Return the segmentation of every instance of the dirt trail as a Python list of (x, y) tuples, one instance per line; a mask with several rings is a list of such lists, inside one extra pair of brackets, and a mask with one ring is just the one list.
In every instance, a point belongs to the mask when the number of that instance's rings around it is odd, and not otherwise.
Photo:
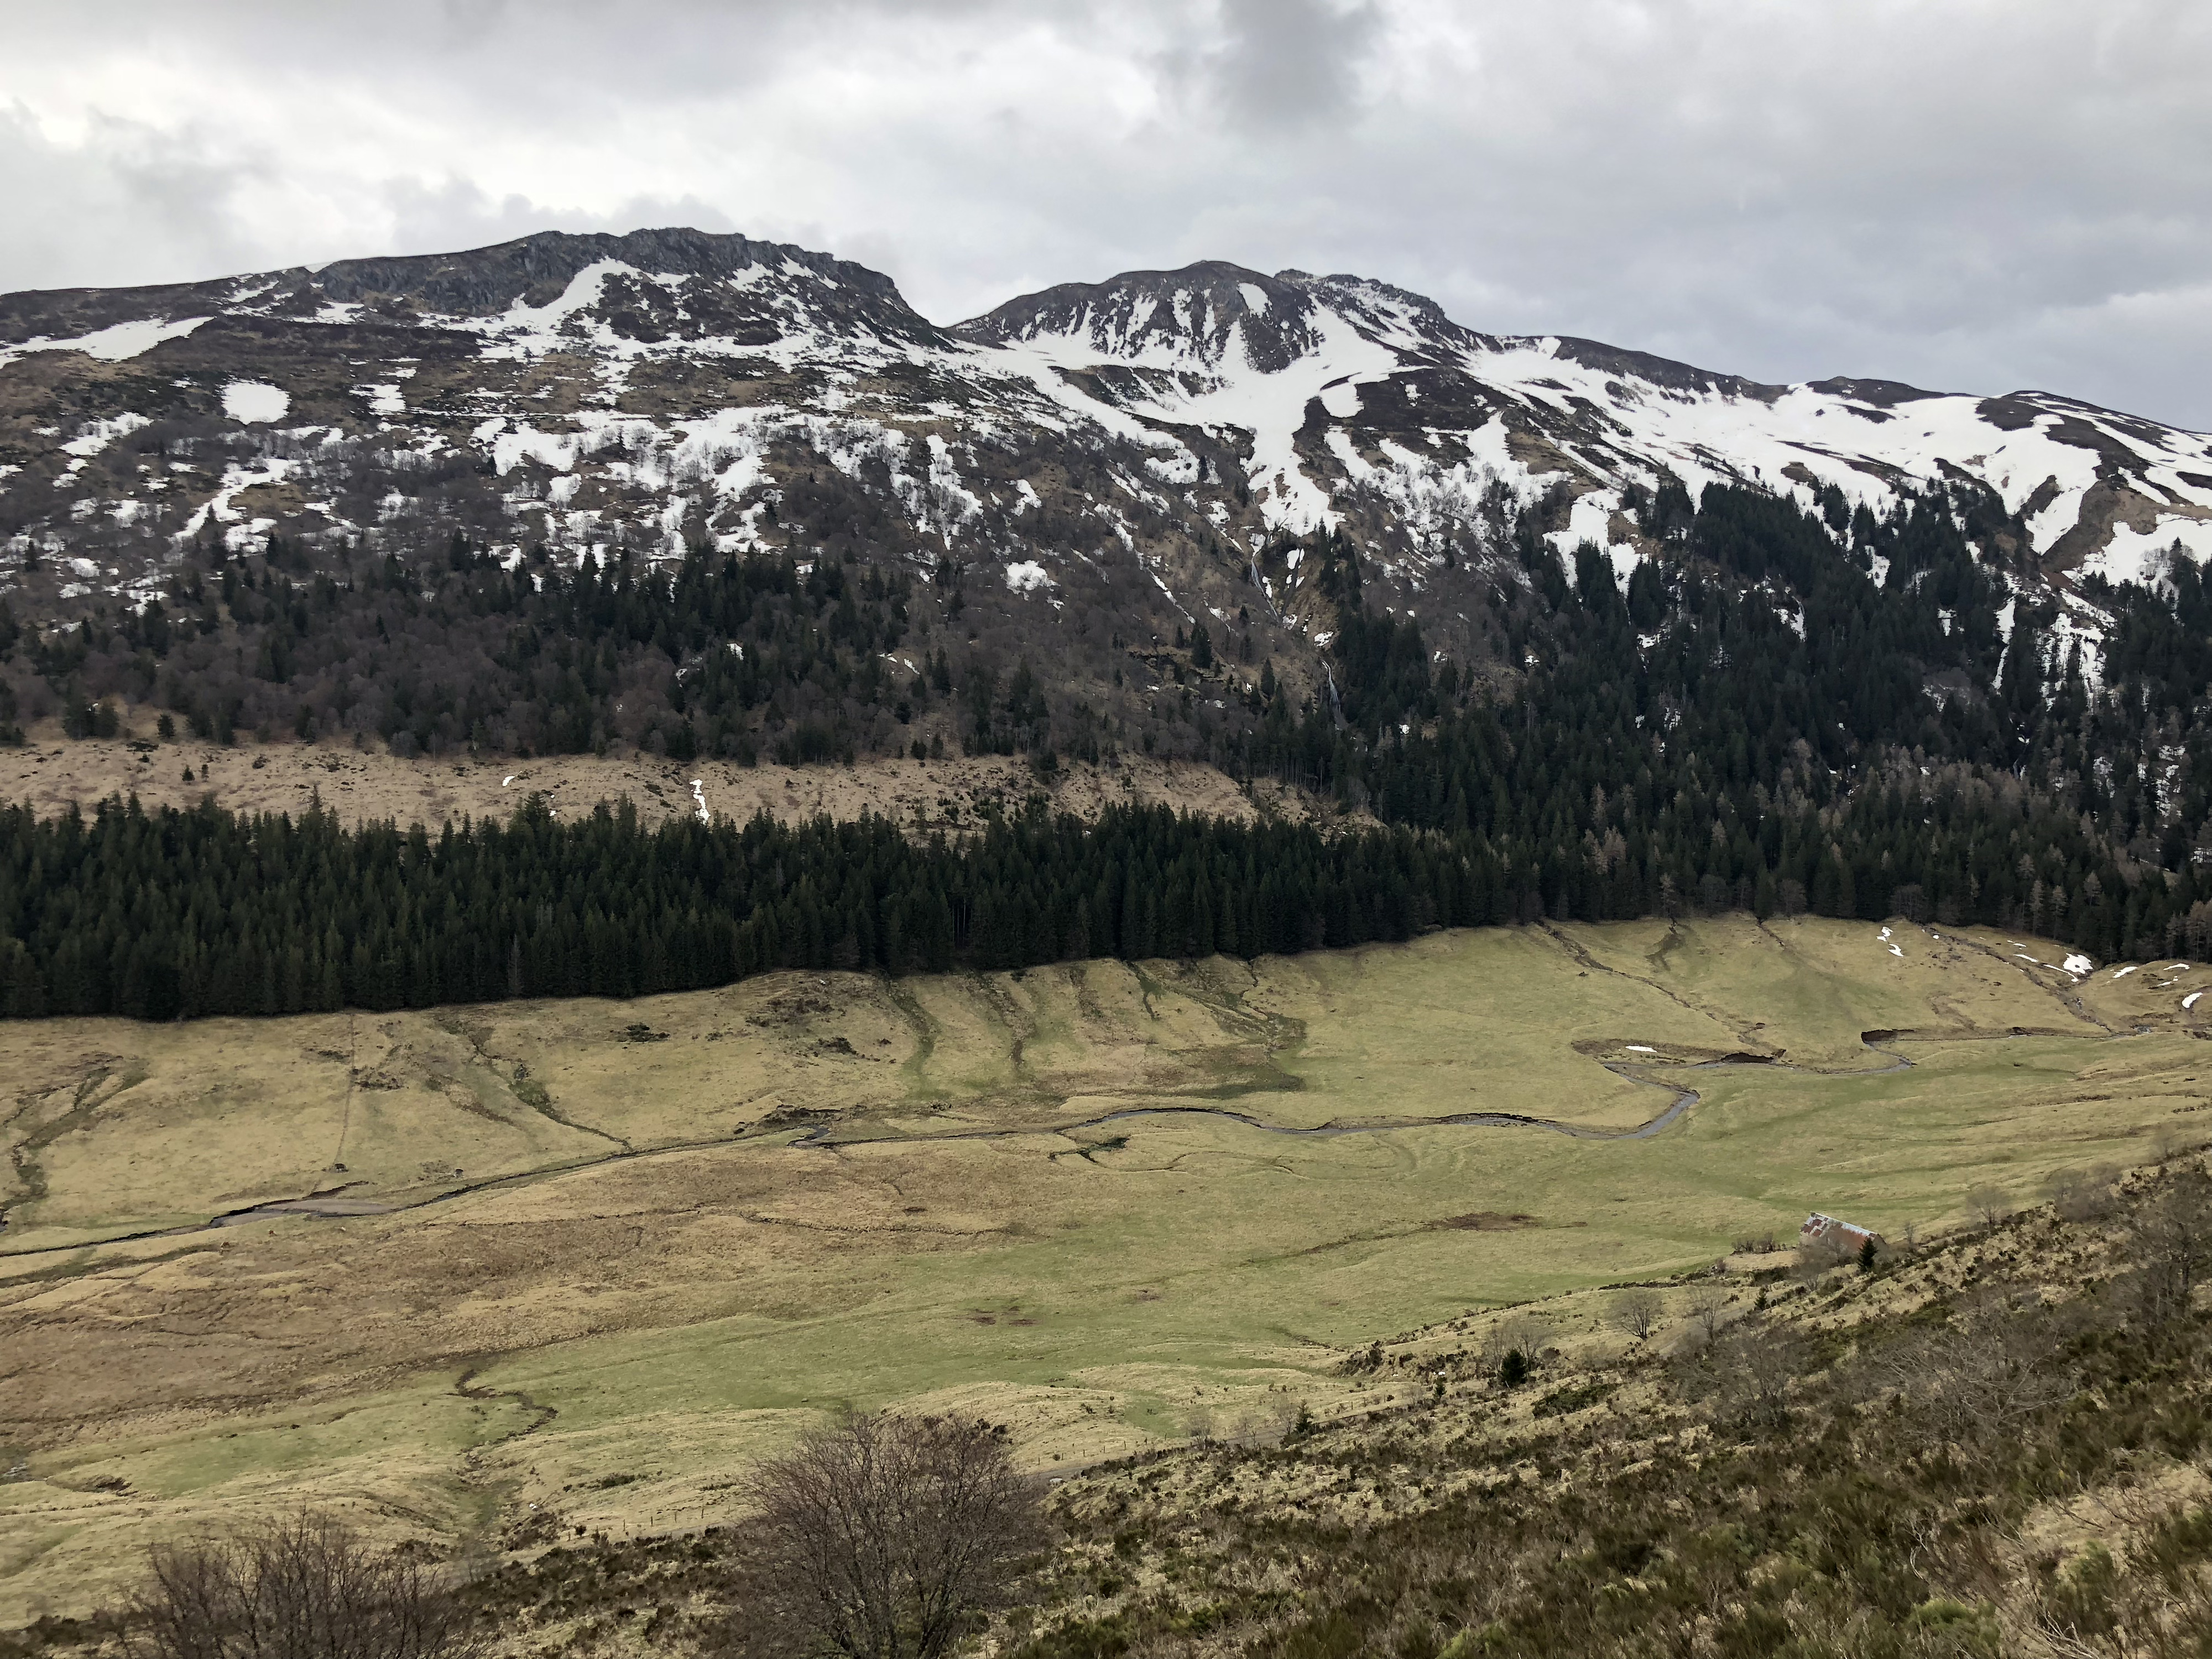
[[(2079, 995), (2052, 985), (2037, 975), (2028, 972), (2019, 961), (2006, 957), (2002, 952), (1957, 932), (1939, 936), (1946, 942), (1960, 945), (2008, 966), (2052, 997), (2077, 1017), (2112, 1036), (2120, 1035), (2105, 1020), (2091, 1011)], [(2033, 966), (2048, 967), (2039, 962)], [(2064, 972), (2062, 968), (2050, 971)]]
[[(1601, 960), (1577, 941), (1561, 932), (1555, 925), (1547, 921), (1537, 924), (1542, 932), (1561, 948), (1586, 971), (1620, 977), (1660, 994), (1686, 1012), (1735, 1030), (1740, 1042), (1749, 1050), (1771, 1052), (1771, 1047), (1753, 1034), (1758, 1028), (1723, 1012), (1687, 998), (1658, 980), (1627, 971)], [(1672, 924), (1660, 951), (1661, 955), (1674, 944), (1677, 936)]]

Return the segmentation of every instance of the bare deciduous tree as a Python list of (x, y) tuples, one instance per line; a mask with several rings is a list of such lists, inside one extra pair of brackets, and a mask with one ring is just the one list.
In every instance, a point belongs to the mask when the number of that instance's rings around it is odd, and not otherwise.
[(1717, 1377), (1717, 1414), (1745, 1432), (1765, 1435), (1782, 1428), (1788, 1423), (1790, 1385), (1803, 1366), (1802, 1341), (1786, 1328), (1737, 1326), (1713, 1347)]
[(437, 1574), (410, 1558), (376, 1552), (335, 1516), (305, 1511), (231, 1537), (155, 1549), (148, 1581), (130, 1607), (122, 1643), (130, 1659), (473, 1659), (488, 1646), (484, 1637)]
[(2006, 1189), (1990, 1183), (1982, 1183), (1972, 1188), (1966, 1195), (1967, 1205), (1986, 1228), (1993, 1229), (2012, 1212), (2012, 1197)]
[(1656, 1291), (1649, 1288), (1638, 1287), (1625, 1291), (1614, 1298), (1610, 1310), (1613, 1324), (1633, 1340), (1647, 1340), (1659, 1322), (1663, 1310), (1663, 1300)]
[(2136, 1212), (2129, 1233), (2129, 1251), (2136, 1264), (2132, 1284), (2134, 1309), (2148, 1328), (2162, 1328), (2189, 1310), (2197, 1285), (2212, 1266), (2212, 1194), (2203, 1178), (2192, 1173), (2178, 1180)]
[(1944, 1444), (1961, 1455), (2072, 1392), (2074, 1377), (2057, 1353), (2051, 1327), (2028, 1310), (1993, 1296), (1962, 1310), (1951, 1322), (1860, 1356), (1852, 1367), (1854, 1382), (1876, 1395), (1891, 1393), (1923, 1428), (1932, 1443)]
[(2110, 1215), (2117, 1205), (2111, 1188), (2117, 1174), (2109, 1169), (2102, 1168), (2090, 1170), (2063, 1170), (2053, 1172), (2045, 1182), (2045, 1194), (2060, 1219), (2078, 1223), (2102, 1219)]
[(1717, 1339), (1722, 1328), (1728, 1322), (1731, 1296), (1724, 1286), (1716, 1281), (1699, 1284), (1692, 1291), (1688, 1304), (1692, 1340), (1709, 1347)]
[(1017, 1473), (1002, 1439), (987, 1425), (964, 1419), (895, 1414), (859, 1415), (763, 1468), (754, 1484), (760, 1506), (751, 1589), (732, 1633), (740, 1647), (784, 1655), (807, 1650), (857, 1659), (938, 1659), (960, 1635), (969, 1615), (1005, 1592), (1024, 1556), (1044, 1540), (1036, 1483)]
[(1535, 1362), (1557, 1337), (1552, 1324), (1540, 1317), (1523, 1311), (1510, 1316), (1491, 1328), (1484, 1346), (1484, 1358), (1493, 1369), (1502, 1363), (1508, 1353), (1517, 1350), (1529, 1362)]

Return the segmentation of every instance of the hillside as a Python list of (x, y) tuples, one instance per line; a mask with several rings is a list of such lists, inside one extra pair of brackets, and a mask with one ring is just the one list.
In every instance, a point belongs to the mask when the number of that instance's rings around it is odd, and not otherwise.
[[(1647, 1312), (1620, 1291), (1554, 1299), (1382, 1340), (1346, 1364), (1370, 1389), (1371, 1407), (1292, 1434), (1135, 1462), (1070, 1484), (1058, 1499), (1069, 1535), (1035, 1591), (1043, 1605), (1006, 1620), (1010, 1647), (1032, 1659), (1131, 1650), (1320, 1655), (1742, 1653), (2081, 1656), (2187, 1652), (2212, 1635), (2212, 1489), (2203, 1472), (2205, 1319), (2191, 1296), (2212, 1256), (2203, 1233), (2212, 1202), (2201, 1156), (2074, 1182), (2056, 1202), (1891, 1254), (1870, 1272), (1801, 1255), (1794, 1267), (1754, 1256), (1660, 1285)], [(1538, 1357), (1525, 1382), (1501, 1377), (1502, 1355), (1519, 1347)], [(539, 1585), (521, 1582), (519, 1602), (544, 1606)], [(1648, 1338), (1622, 1327), (1650, 1317)]]
[[(1265, 1438), (1309, 1413), (1353, 1435), (1365, 1412), (1433, 1391), (1427, 1356), (1451, 1352), (1452, 1425), (1500, 1418), (1477, 1363), (1489, 1314), (1565, 1295), (1538, 1392), (1510, 1396), (1506, 1423), (1623, 1346), (1589, 1328), (1596, 1287), (1692, 1274), (1823, 1209), (1903, 1238), (1966, 1224), (1981, 1186), (2027, 1203), (2062, 1171), (2142, 1164), (2202, 1137), (2203, 965), (2069, 973), (2062, 947), (2017, 934), (1745, 919), (1474, 930), (1356, 951), (943, 975), (779, 974), (690, 995), (239, 1021), (20, 1020), (0, 1024), (10, 1173), (1, 1242), (0, 1625), (88, 1611), (130, 1582), (146, 1542), (314, 1502), (477, 1567), (538, 1563), (554, 1538), (665, 1539), (739, 1518), (738, 1482), (756, 1458), (848, 1404), (957, 1408), (1005, 1424), (1024, 1467), (1052, 1475), (1182, 1446), (1195, 1431)], [(1327, 1516), (1344, 1507), (1339, 1475), (1288, 1470)], [(1781, 1258), (1754, 1255), (1731, 1268), (1738, 1311)], [(1378, 1341), (1424, 1364), (1352, 1364)], [(1212, 1492), (1206, 1536), (1239, 1549)]]
[[(2071, 1183), (2061, 1197), (1899, 1247), (1869, 1272), (1816, 1255), (1741, 1255), (1704, 1271), (1459, 1317), (1379, 1340), (1340, 1363), (1352, 1389), (1327, 1409), (1212, 1425), (1188, 1446), (1109, 1461), (1056, 1487), (1054, 1546), (973, 1649), (1028, 1659), (1231, 1653), (1346, 1659), (1352, 1655), (1779, 1654), (2063, 1659), (2193, 1652), (2212, 1628), (2212, 1487), (2203, 1475), (2205, 1315), (2187, 1293), (2208, 1261), (2202, 1231), (2212, 1201), (2201, 1154)], [(743, 1520), (678, 1539), (560, 1546), (479, 1580), (471, 1599), (504, 1632), (503, 1650), (631, 1655), (748, 1650)], [(1525, 1348), (1532, 1364), (1522, 1382), (1501, 1379), (1506, 1355)]]
[(1074, 763), (1043, 778), (1018, 757), (955, 755), (794, 767), (696, 757), (684, 763), (647, 753), (555, 755), (531, 758), (398, 757), (383, 749), (353, 750), (286, 742), (228, 746), (199, 741), (161, 744), (143, 719), (111, 738), (71, 739), (49, 725), (20, 747), (0, 747), (0, 799), (54, 817), (73, 807), (91, 817), (106, 799), (137, 799), (147, 810), (195, 808), (210, 800), (228, 813), (301, 815), (319, 804), (349, 823), (507, 820), (532, 796), (542, 797), (554, 814), (586, 817), (599, 804), (628, 801), (648, 821), (696, 817), (702, 804), (712, 818), (744, 823), (760, 812), (794, 824), (820, 815), (844, 823), (873, 812), (925, 832), (972, 826), (1037, 797), (1065, 814), (1092, 820), (1109, 805), (1164, 805), (1237, 823), (1270, 816), (1299, 821), (1334, 807), (1268, 780), (1240, 782), (1202, 763), (1120, 755), (1109, 765)]

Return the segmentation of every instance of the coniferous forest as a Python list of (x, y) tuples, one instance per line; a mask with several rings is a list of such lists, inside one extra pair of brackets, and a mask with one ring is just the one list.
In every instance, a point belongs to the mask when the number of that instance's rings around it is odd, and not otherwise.
[[(106, 805), (88, 818), (0, 812), (0, 1012), (167, 1018), (701, 988), (775, 967), (908, 971), (1078, 958), (1269, 952), (1402, 939), (1433, 927), (1735, 910), (1998, 926), (2056, 937), (2100, 959), (2211, 950), (2212, 596), (2185, 561), (2159, 587), (2087, 588), (2111, 615), (2100, 666), (1989, 550), (1991, 505), (1966, 489), (1910, 499), (1892, 515), (1714, 486), (1696, 503), (1674, 485), (1636, 500), (1641, 532), (1661, 550), (1622, 583), (1599, 548), (1561, 558), (1532, 514), (1515, 524), (1487, 597), (1493, 659), (1461, 665), (1431, 653), (1415, 621), (1369, 606), (1352, 540), (1322, 532), (1298, 548), (1335, 611), (1324, 692), (1297, 696), (1262, 662), (1207, 730), (1206, 756), (1237, 776), (1281, 778), (1358, 810), (1332, 827), (1229, 823), (1125, 808), (1090, 823), (1018, 807), (971, 833), (921, 840), (892, 823), (647, 826), (624, 809), (562, 823), (533, 803), (510, 821), (409, 830)], [(179, 710), (194, 733), (228, 741), (243, 702), (214, 671), (248, 661), (301, 738), (344, 714), (347, 653), (434, 635), (461, 669), (434, 684), (409, 672), (379, 702), (396, 750), (460, 739), (521, 753), (604, 745), (620, 708), (665, 752), (805, 762), (848, 757), (935, 699), (955, 709), (969, 749), (1113, 761), (1115, 732), (1028, 667), (921, 651), (909, 674), (885, 654), (903, 638), (911, 583), (874, 565), (693, 554), (671, 572), (504, 569), (459, 541), (412, 566), (389, 557), (346, 581), (286, 572), (284, 550), (180, 574), (171, 596), (51, 638), (0, 617), (0, 646), (66, 694), (79, 729), (95, 726), (99, 691), (125, 686)], [(1238, 647), (1200, 629), (1182, 647), (1197, 671)]]

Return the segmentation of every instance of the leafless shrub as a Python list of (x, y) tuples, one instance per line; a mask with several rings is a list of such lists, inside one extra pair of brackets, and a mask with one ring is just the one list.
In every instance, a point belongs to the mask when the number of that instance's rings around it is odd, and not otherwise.
[(986, 1425), (958, 1419), (870, 1413), (858, 1416), (764, 1467), (754, 1482), (761, 1512), (746, 1575), (750, 1586), (730, 1632), (733, 1647), (761, 1654), (832, 1653), (851, 1659), (939, 1659), (962, 1632), (970, 1614), (1004, 1595), (1022, 1558), (1044, 1541), (1036, 1484), (1016, 1472), (1003, 1441)]
[(1967, 1205), (1986, 1229), (1993, 1229), (2013, 1212), (2012, 1195), (2003, 1188), (1990, 1183), (1981, 1183), (1972, 1188), (1966, 1195)]
[(1802, 1237), (1795, 1255), (1796, 1276), (1804, 1280), (1814, 1280), (1834, 1270), (1850, 1266), (1856, 1257), (1856, 1247), (1839, 1228)]
[(1640, 1287), (1624, 1291), (1613, 1298), (1609, 1312), (1612, 1324), (1635, 1340), (1647, 1340), (1658, 1323), (1663, 1313), (1663, 1298), (1654, 1290)]
[(1802, 1345), (1794, 1334), (1783, 1328), (1738, 1325), (1713, 1342), (1711, 1352), (1715, 1382), (1714, 1407), (1716, 1418), (1747, 1435), (1768, 1435), (1787, 1426), (1790, 1384), (1804, 1368)]
[(1502, 1364), (1507, 1354), (1517, 1351), (1533, 1363), (1556, 1340), (1553, 1326), (1540, 1316), (1528, 1313), (1516, 1313), (1498, 1322), (1489, 1332), (1483, 1348), (1484, 1359), (1493, 1368)]
[(304, 1510), (295, 1516), (233, 1535), (153, 1551), (149, 1580), (131, 1605), (122, 1641), (128, 1659), (472, 1659), (489, 1645), (440, 1577), (415, 1559), (374, 1551), (343, 1522), (330, 1516)]
[(1269, 1447), (1279, 1445), (1285, 1440), (1297, 1420), (1297, 1407), (1286, 1399), (1263, 1403), (1243, 1413), (1237, 1419), (1231, 1437), (1237, 1445), (1249, 1447)]
[(1864, 1393), (1893, 1395), (1919, 1423), (1929, 1442), (1962, 1449), (2007, 1428), (2073, 1391), (2075, 1379), (2054, 1356), (2059, 1348), (2045, 1317), (2013, 1307), (1994, 1296), (1963, 1312), (1945, 1327), (1923, 1332), (1861, 1356), (1851, 1367), (1853, 1380)]
[(2091, 1170), (2063, 1170), (2053, 1172), (2045, 1181), (2045, 1194), (2059, 1218), (2077, 1224), (2107, 1218), (2118, 1206), (2112, 1188), (2117, 1174), (2107, 1167)]

